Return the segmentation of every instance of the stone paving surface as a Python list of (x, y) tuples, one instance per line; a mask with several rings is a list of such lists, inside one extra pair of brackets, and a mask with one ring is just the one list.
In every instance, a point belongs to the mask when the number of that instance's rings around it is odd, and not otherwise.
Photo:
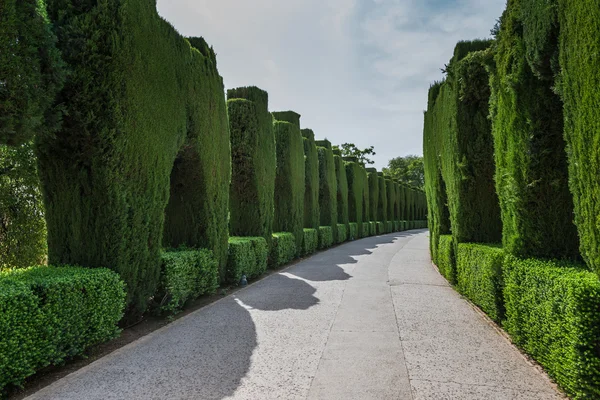
[(487, 399), (563, 399), (540, 369), (532, 365), (477, 311), (451, 288), (432, 265), (429, 256), (427, 231), (419, 230), (362, 239), (317, 254), (175, 322), (122, 348), (39, 391), (28, 399), (100, 400), (117, 399), (343, 399), (472, 400)]

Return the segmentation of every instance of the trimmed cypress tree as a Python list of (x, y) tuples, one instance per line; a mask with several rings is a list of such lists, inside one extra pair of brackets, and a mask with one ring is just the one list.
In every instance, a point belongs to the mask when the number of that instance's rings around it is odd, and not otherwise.
[(394, 200), (395, 200), (394, 209), (394, 216), (393, 221), (397, 221), (400, 220), (401, 208), (402, 205), (400, 197), (401, 196), (400, 185), (396, 182), (393, 183), (395, 193)]
[(217, 71), (215, 54), (202, 39), (185, 39), (159, 16), (154, 6), (140, 0), (123, 1), (83, 2), (71, 0), (49, 0), (48, 15), (56, 28), (58, 46), (69, 71), (69, 78), (56, 100), (66, 111), (61, 129), (53, 135), (42, 135), (38, 141), (38, 156), (47, 216), (49, 264), (76, 264), (88, 267), (108, 267), (120, 273), (127, 285), (128, 317), (133, 320), (143, 312), (158, 283), (160, 268), (160, 250), (166, 224), (166, 244), (208, 248), (214, 252), (223, 274), (227, 251), (227, 222), (231, 161), (227, 114), (222, 80)]
[[(363, 222), (370, 222), (370, 207), (369, 202), (370, 198), (369, 191), (368, 179), (368, 175), (364, 167), (361, 164), (360, 173), (361, 185), (363, 189), (362, 192), (363, 193), (362, 208)], [(365, 229), (363, 223), (363, 227), (361, 227), (361, 234), (363, 238), (369, 236), (369, 231)]]
[(377, 217), (378, 221), (385, 222), (387, 221), (387, 189), (386, 181), (384, 176), (382, 176), (382, 173), (378, 173), (378, 204), (377, 209), (378, 207)]
[(266, 241), (270, 250), (272, 240), (272, 230), (274, 214), (274, 195), (276, 167), (275, 137), (273, 131), (272, 115), (268, 111), (268, 93), (254, 86), (227, 90), (232, 159), (232, 175), (230, 193), (230, 206), (229, 229), (232, 236), (249, 237), (262, 236)]
[(374, 169), (369, 169), (368, 175), (369, 197), (369, 204), (371, 220), (375, 222), (379, 221), (378, 220), (379, 196), (379, 177), (376, 170)]
[(388, 221), (394, 221), (395, 217), (396, 192), (395, 190), (394, 183), (391, 179), (386, 177), (385, 179), (386, 183), (387, 203), (387, 213)]
[[(301, 115), (293, 111), (277, 111), (279, 112), (274, 112), (272, 113), (274, 120), (279, 121), (288, 122), (292, 124), (298, 128), (299, 129), (301, 129), (300, 122)], [(314, 134), (313, 137), (314, 139)]]
[(0, 6), (0, 98), (0, 144), (19, 145), (31, 140), (35, 133), (42, 131), (54, 131), (58, 128), (60, 119), (60, 108), (55, 105), (55, 96), (62, 87), (65, 75), (63, 62), (56, 47), (56, 39), (47, 16), (45, 2), (37, 0), (4, 0)]
[[(573, 201), (568, 189), (567, 163), (563, 133), (562, 103), (552, 89), (552, 81), (538, 78), (527, 61), (520, 1), (510, 0), (501, 20), (494, 61), (490, 68), (492, 94), (491, 111), (495, 149), (496, 171), (496, 185), (502, 213), (504, 249), (511, 254), (522, 257), (573, 258), (578, 257), (578, 237), (573, 221)], [(581, 145), (593, 147), (591, 143), (587, 142)], [(590, 168), (585, 163), (581, 168)]]
[(303, 232), (305, 177), (305, 170), (303, 140), (299, 127), (291, 123), (282, 121), (275, 121), (274, 128), (276, 143), (277, 164), (275, 186), (275, 213), (273, 229), (276, 232), (289, 232), (294, 235), (297, 254), (302, 250)]
[(334, 238), (334, 241), (338, 242), (337, 233), (338, 213), (336, 171), (333, 153), (330, 148), (318, 147), (319, 167), (319, 195), (320, 217), (320, 226), (331, 226)]
[(314, 132), (308, 128), (301, 130), (303, 138), (305, 161), (305, 184), (304, 207), (304, 228), (318, 229), (320, 216), (319, 207), (319, 156), (314, 138)]
[[(502, 227), (498, 197), (494, 189), (494, 171), (493, 140), (490, 121), (488, 117), (490, 96), (489, 77), (484, 64), (488, 53), (479, 49), (491, 45), (491, 41), (473, 41), (457, 43), (454, 56), (448, 65), (448, 77), (437, 104), (444, 109), (443, 114), (446, 129), (441, 132), (442, 169), (447, 191), (452, 233), (456, 243), (471, 242), (496, 243), (500, 241)], [(419, 207), (418, 191), (415, 195), (415, 207)], [(414, 210), (414, 219), (420, 219), (419, 210)]]
[(598, 180), (600, 173), (600, 147), (599, 143), (600, 131), (600, 120), (598, 113), (600, 106), (600, 73), (597, 56), (600, 52), (600, 10), (596, 0), (561, 0), (559, 9), (560, 35), (561, 92), (564, 103), (565, 137), (568, 144), (570, 187), (574, 202), (575, 219), (581, 242), (581, 254), (589, 266), (600, 274), (600, 224), (599, 220), (600, 210), (600, 184)]
[(347, 232), (350, 232), (348, 199), (349, 195), (348, 184), (345, 163), (340, 155), (334, 155), (334, 160), (336, 177), (337, 197), (336, 201), (337, 205), (337, 220), (339, 224), (345, 224)]
[(348, 213), (350, 222), (358, 224), (358, 236), (362, 237), (363, 208), (364, 190), (363, 186), (362, 167), (353, 157), (344, 157), (348, 188)]
[(323, 147), (329, 150), (332, 150), (332, 155), (334, 154), (333, 152), (332, 145), (330, 141), (326, 139), (322, 140), (319, 140), (315, 142), (317, 147)]

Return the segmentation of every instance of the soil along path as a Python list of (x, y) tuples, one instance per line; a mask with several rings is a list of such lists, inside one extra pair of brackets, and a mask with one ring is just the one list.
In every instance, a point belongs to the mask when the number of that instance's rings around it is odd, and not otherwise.
[(110, 354), (32, 395), (29, 399), (268, 399), (536, 399), (562, 399), (543, 373), (526, 360), (487, 320), (453, 290), (430, 263), (427, 231), (409, 231), (350, 242), (314, 256), (179, 320)]

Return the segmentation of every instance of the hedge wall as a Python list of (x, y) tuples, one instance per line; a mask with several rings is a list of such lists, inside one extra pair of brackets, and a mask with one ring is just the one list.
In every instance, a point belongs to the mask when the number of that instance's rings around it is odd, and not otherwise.
[(0, 392), (9, 384), (20, 385), (25, 378), (49, 365), (59, 365), (69, 358), (82, 354), (89, 347), (116, 337), (120, 331), (117, 326), (125, 307), (125, 286), (116, 273), (103, 268), (91, 269), (68, 267), (35, 267), (27, 269), (0, 274), (0, 333)]
[(370, 220), (375, 222), (378, 221), (379, 192), (379, 177), (377, 172), (374, 168), (367, 172), (368, 177), (369, 197), (369, 210)]
[(392, 180), (388, 178), (385, 179), (386, 183), (387, 203), (387, 221), (392, 221), (396, 218), (395, 211), (395, 207), (397, 199), (396, 196), (396, 189)]
[(320, 226), (318, 230), (318, 248), (322, 250), (322, 249), (326, 249), (332, 246), (334, 242), (334, 235), (333, 230), (331, 226)]
[(591, 399), (600, 397), (600, 357), (598, 353), (598, 339), (600, 335), (600, 282), (597, 276), (579, 265), (531, 259), (523, 260), (510, 256), (505, 262), (505, 286), (504, 293), (506, 309), (506, 320), (504, 327), (511, 335), (515, 343), (522, 348), (544, 367), (551, 377), (574, 399)]
[(336, 239), (336, 243), (342, 243), (348, 240), (348, 225), (344, 224), (337, 224)]
[(273, 125), (276, 139), (277, 167), (275, 186), (275, 214), (273, 228), (275, 232), (289, 232), (294, 235), (297, 254), (301, 251), (303, 236), (303, 227), (305, 180), (303, 141), (299, 128), (295, 125), (288, 122), (276, 121)]
[(268, 263), (269, 251), (266, 241), (263, 237), (230, 237), (228, 249), (227, 271), (225, 281), (231, 284), (238, 284), (244, 274), (247, 279), (255, 278), (260, 276), (266, 271)]
[[(452, 235), (441, 235), (439, 238), (439, 244), (437, 252), (437, 265), (440, 272), (451, 284), (456, 284), (455, 250)], [(412, 230), (412, 227), (408, 228)]]
[(305, 183), (304, 206), (304, 228), (318, 229), (320, 222), (319, 200), (320, 178), (319, 154), (314, 139), (314, 132), (308, 128), (301, 130), (303, 138), (305, 161)]
[[(360, 179), (362, 183), (363, 190), (362, 211), (363, 218), (363, 222), (368, 222), (371, 220), (370, 211), (370, 196), (369, 191), (368, 176), (367, 172), (361, 164), (360, 171)], [(362, 233), (362, 237), (368, 236), (368, 230), (367, 233)]]
[(349, 194), (348, 185), (345, 162), (343, 160), (341, 156), (334, 154), (334, 160), (336, 175), (337, 199), (337, 219), (338, 223), (344, 224), (349, 235), (350, 231), (349, 222), (349, 211), (348, 200)]
[(568, 189), (567, 161), (563, 136), (563, 123), (562, 104), (559, 97), (552, 90), (553, 82), (536, 77), (527, 61), (520, 6), (520, 0), (510, 0), (502, 18), (495, 53), (495, 58), (492, 64), (490, 84), (492, 89), (491, 112), (495, 149), (496, 173), (496, 186), (501, 206), (503, 229), (503, 245), (508, 253), (523, 257), (574, 258), (578, 256), (578, 237), (573, 221), (573, 201)]
[(269, 256), (269, 261), (271, 268), (282, 266), (293, 260), (297, 255), (299, 251), (296, 245), (297, 241), (293, 234), (288, 232), (279, 232), (273, 234), (272, 247)]
[(232, 174), (230, 192), (230, 202), (229, 233), (234, 236), (260, 236), (264, 238), (270, 248), (272, 237), (272, 229), (274, 214), (274, 191), (276, 168), (275, 140), (272, 117), (268, 110), (268, 93), (254, 86), (227, 90), (232, 164)]
[(48, 0), (48, 14), (58, 33), (58, 48), (67, 66), (69, 78), (56, 100), (65, 110), (62, 128), (54, 134), (39, 134), (38, 155), (47, 216), (49, 260), (53, 264), (76, 264), (88, 267), (109, 267), (120, 273), (128, 287), (129, 318), (135, 319), (145, 310), (148, 299), (154, 294), (160, 273), (160, 248), (163, 243), (171, 247), (182, 245), (207, 248), (213, 250), (223, 275), (227, 254), (227, 224), (231, 160), (227, 114), (222, 80), (217, 71), (215, 54), (201, 38), (182, 38), (172, 26), (159, 17), (154, 5), (141, 0), (90, 2), (67, 0)]
[(385, 177), (378, 173), (378, 190), (377, 217), (378, 221), (387, 221), (387, 214), (388, 216), (387, 207), (387, 187)]
[(298, 128), (299, 130), (301, 129), (300, 122), (301, 115), (293, 111), (277, 111), (279, 112), (274, 112), (272, 113), (274, 120), (279, 121), (288, 122), (292, 124)]
[(325, 147), (318, 147), (319, 167), (319, 194), (320, 216), (320, 226), (331, 226), (334, 234), (334, 238), (337, 242), (337, 231), (338, 213), (337, 194), (336, 169), (332, 150)]
[(307, 256), (314, 253), (317, 250), (319, 237), (317, 229), (309, 228), (303, 228), (303, 233), (302, 256)]
[(36, 133), (43, 131), (50, 133), (55, 131), (60, 125), (61, 110), (54, 102), (54, 97), (64, 84), (65, 74), (64, 66), (59, 52), (56, 48), (56, 39), (45, 8), (45, 2), (37, 0), (5, 0), (0, 7), (0, 74), (3, 83), (0, 92), (0, 144), (17, 145), (30, 141)]
[(597, 56), (600, 52), (600, 10), (596, 0), (561, 0), (559, 10), (561, 37), (560, 43), (561, 91), (564, 103), (565, 137), (568, 144), (570, 189), (574, 200), (575, 221), (577, 225), (581, 242), (581, 253), (589, 266), (600, 274), (600, 201), (600, 185), (598, 181), (600, 174), (600, 118), (597, 113), (600, 108), (600, 73)]
[(456, 277), (458, 290), (478, 306), (496, 322), (501, 322), (504, 317), (504, 305), (503, 292), (504, 284), (503, 271), (504, 251), (500, 246), (466, 243), (461, 243), (457, 245), (456, 262)]
[(396, 221), (400, 219), (401, 215), (402, 203), (401, 205), (400, 194), (401, 196), (400, 186), (397, 182), (393, 182), (394, 194), (394, 208), (393, 221)]
[(346, 171), (348, 190), (348, 210), (350, 223), (351, 222), (357, 223), (357, 236), (354, 236), (354, 239), (362, 236), (361, 232), (362, 230), (363, 214), (364, 184), (362, 172), (362, 167), (357, 162), (351, 161), (346, 161), (345, 165)]

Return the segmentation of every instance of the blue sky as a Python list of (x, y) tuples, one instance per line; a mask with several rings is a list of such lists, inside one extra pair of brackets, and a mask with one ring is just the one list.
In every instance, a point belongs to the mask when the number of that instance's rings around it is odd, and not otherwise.
[(351, 142), (360, 147), (376, 146), (375, 166), (379, 169), (387, 165), (388, 159), (409, 154), (422, 154), (423, 111), (426, 107), (427, 93), (430, 83), (442, 77), (440, 69), (451, 57), (454, 45), (460, 40), (488, 37), (491, 28), (504, 9), (506, 0), (158, 0), (158, 12), (185, 36), (203, 36), (216, 49), (219, 71), (224, 79), (226, 88), (254, 85), (269, 91), (270, 111), (293, 110), (302, 115), (302, 127), (313, 129), (317, 138), (326, 138), (335, 144)]

